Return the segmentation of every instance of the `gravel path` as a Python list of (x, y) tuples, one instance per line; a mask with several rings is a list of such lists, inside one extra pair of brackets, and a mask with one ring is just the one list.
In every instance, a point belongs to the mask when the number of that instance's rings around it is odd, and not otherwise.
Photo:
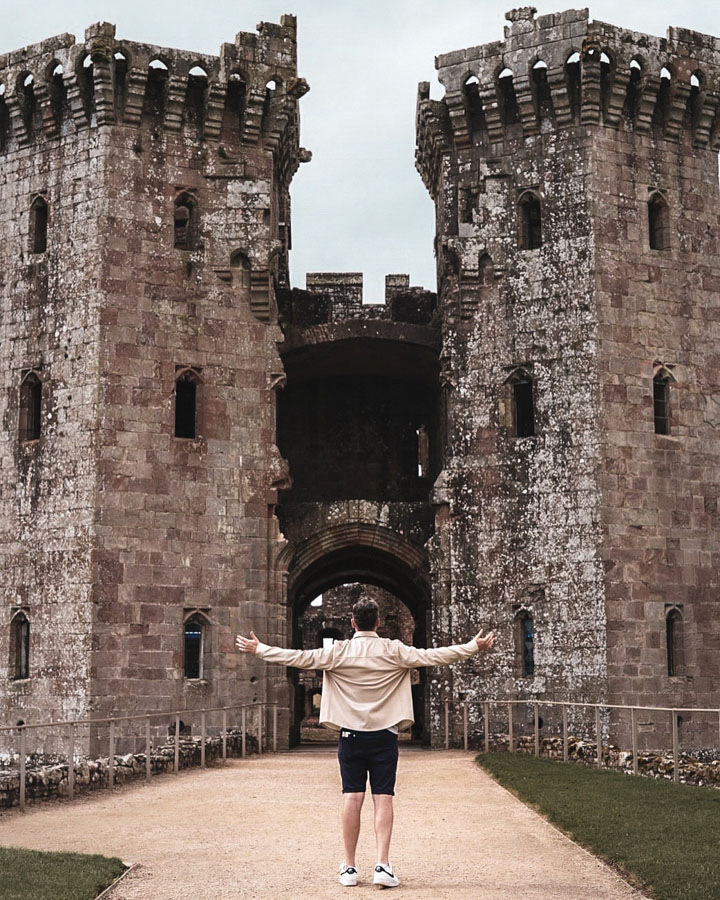
[[(215, 900), (219, 898), (335, 898), (374, 891), (371, 874), (375, 860), (370, 797), (364, 808), (358, 860), (362, 885), (344, 890), (335, 879), (341, 852), (339, 836), (339, 780), (334, 752), (314, 747), (307, 750), (230, 762), (227, 766), (160, 777), (151, 784), (130, 786), (73, 802), (32, 807), (25, 815), (15, 812), (0, 816), (0, 845), (101, 853), (140, 865), (112, 891), (112, 900)], [(395, 894), (413, 898), (472, 898), (476, 900), (642, 900), (639, 895), (607, 867), (573, 843), (513, 797), (474, 764), (472, 753), (434, 752), (402, 748), (401, 753), (392, 858), (402, 884)]]

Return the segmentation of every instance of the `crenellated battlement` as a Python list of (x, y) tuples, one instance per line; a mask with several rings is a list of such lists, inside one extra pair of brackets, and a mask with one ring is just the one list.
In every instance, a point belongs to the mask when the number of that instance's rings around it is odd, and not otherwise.
[(589, 20), (587, 8), (537, 17), (533, 6), (508, 12), (504, 40), (441, 55), (435, 60), (439, 79), (446, 92), (442, 101), (431, 101), (427, 82), (419, 85), (417, 124), (417, 166), (428, 188), (434, 183), (439, 157), (447, 151), (519, 141), (551, 130), (594, 125), (656, 134), (673, 141), (685, 140), (700, 148), (720, 149), (720, 42), (717, 38), (684, 29), (670, 28), (664, 39)]
[(304, 153), (297, 153), (297, 101), (309, 88), (304, 79), (297, 77), (296, 24), (295, 16), (283, 16), (280, 24), (261, 23), (255, 33), (239, 33), (233, 43), (223, 44), (219, 57), (117, 39), (115, 25), (97, 22), (86, 30), (83, 43), (77, 43), (73, 35), (64, 34), (0, 56), (0, 148), (4, 151), (88, 129), (117, 125), (139, 127), (144, 123), (156, 134), (185, 133), (197, 139), (217, 143), (225, 160), (232, 164), (234, 148), (257, 146), (276, 152), (286, 134), (291, 137), (296, 149), (286, 166), (290, 177)]
[(380, 320), (428, 325), (436, 308), (436, 295), (420, 287), (410, 286), (409, 276), (404, 274), (392, 274), (385, 277), (385, 303), (363, 303), (363, 273), (308, 273), (306, 277), (306, 290), (289, 290), (281, 302), (282, 318), (286, 324), (299, 328), (357, 320)]

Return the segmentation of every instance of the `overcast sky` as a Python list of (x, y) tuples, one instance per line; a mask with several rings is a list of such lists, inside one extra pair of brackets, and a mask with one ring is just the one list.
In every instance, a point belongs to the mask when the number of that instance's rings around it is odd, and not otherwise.
[[(301, 167), (292, 185), (293, 225), (292, 277), (295, 286), (304, 287), (306, 271), (364, 271), (366, 301), (381, 301), (385, 273), (409, 273), (412, 283), (435, 289), (433, 250), (433, 208), (414, 166), (414, 122), (417, 82), (424, 80), (435, 81), (434, 56), (438, 54), (503, 38), (504, 14), (513, 4), (481, 0), (203, 0), (38, 0), (0, 0), (0, 53), (67, 31), (82, 39), (85, 27), (97, 21), (113, 21), (121, 38), (214, 54), (239, 31), (253, 31), (259, 21), (277, 22), (284, 12), (298, 15), (299, 71), (312, 88), (301, 101), (301, 143), (313, 152), (313, 161)], [(627, 28), (663, 36), (670, 24), (720, 36), (720, 3), (716, 0), (600, 0), (590, 6), (591, 17)], [(538, 3), (539, 14), (553, 13), (573, 5), (555, 2)]]

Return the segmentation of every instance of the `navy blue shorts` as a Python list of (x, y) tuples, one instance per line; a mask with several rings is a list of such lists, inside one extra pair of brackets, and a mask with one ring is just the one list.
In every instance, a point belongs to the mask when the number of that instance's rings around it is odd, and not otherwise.
[(355, 731), (344, 729), (340, 732), (338, 753), (343, 793), (365, 793), (368, 773), (372, 794), (394, 795), (398, 756), (398, 735), (386, 729), (379, 731)]

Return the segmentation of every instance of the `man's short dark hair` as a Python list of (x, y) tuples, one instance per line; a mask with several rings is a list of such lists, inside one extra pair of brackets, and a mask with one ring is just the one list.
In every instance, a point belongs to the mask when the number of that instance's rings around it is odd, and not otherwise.
[(379, 615), (379, 607), (375, 600), (367, 597), (363, 597), (354, 604), (352, 612), (354, 620), (358, 630), (363, 631), (369, 631), (374, 630), (377, 624)]

